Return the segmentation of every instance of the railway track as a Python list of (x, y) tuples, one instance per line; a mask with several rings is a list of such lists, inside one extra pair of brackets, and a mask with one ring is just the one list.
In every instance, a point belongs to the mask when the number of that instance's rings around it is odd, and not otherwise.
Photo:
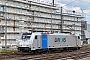
[(86, 57), (90, 57), (90, 46), (88, 47), (83, 47), (79, 50), (74, 51), (70, 52), (65, 52), (57, 53), (53, 53), (39, 54), (33, 54), (33, 55), (29, 53), (21, 53), (17, 52), (5, 54), (1, 54), (0, 57), (1, 60), (7, 60), (5, 59), (10, 60), (67, 60), (71, 59), (75, 60), (85, 58)]

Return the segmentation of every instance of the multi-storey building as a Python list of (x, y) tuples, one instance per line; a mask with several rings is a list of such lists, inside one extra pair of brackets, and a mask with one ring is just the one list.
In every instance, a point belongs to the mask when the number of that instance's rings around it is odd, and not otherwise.
[(87, 29), (85, 31), (84, 29), (84, 34), (83, 37), (85, 34), (85, 37), (84, 43), (88, 44), (86, 43), (90, 44), (90, 23), (87, 22), (87, 23), (82, 26), (86, 27), (84, 26), (86, 25)]
[[(87, 25), (88, 37), (89, 37), (87, 42), (88, 42), (89, 45), (90, 43), (90, 23), (87, 23)], [(90, 22), (90, 21), (89, 20), (89, 22)], [(87, 38), (87, 37), (86, 36), (86, 38)]]
[(90, 31), (90, 23), (87, 23), (87, 30)]
[[(61, 28), (59, 27), (62, 26), (62, 31), (65, 32), (70, 32), (70, 30), (72, 34), (73, 33), (81, 34), (81, 20), (83, 17), (82, 15), (78, 14), (76, 13), (78, 12), (74, 12), (68, 13), (70, 12), (64, 13), (63, 12), (61, 16), (61, 13), (57, 11), (57, 10), (61, 10), (59, 8), (57, 9), (57, 7), (55, 6), (50, 5), (41, 3), (33, 2), (34, 1), (20, 0), (0, 0), (0, 17), (1, 15), (0, 21), (1, 31), (1, 35), (4, 35), (1, 37), (0, 44), (0, 45), (4, 46), (5, 44), (5, 26), (7, 26), (7, 46), (17, 45), (16, 44), (16, 38), (20, 38), (20, 34), (24, 32), (37, 31), (42, 32), (46, 32), (44, 31), (48, 32), (52, 31), (56, 32), (60, 32)], [(61, 26), (61, 21), (63, 22)], [(61, 19), (62, 17), (62, 21)], [(7, 25), (6, 23), (7, 21)]]
[(80, 39), (84, 42), (82, 43), (87, 43), (85, 35), (85, 32), (83, 31), (87, 30), (87, 21), (82, 20), (81, 23), (81, 38), (83, 39)]

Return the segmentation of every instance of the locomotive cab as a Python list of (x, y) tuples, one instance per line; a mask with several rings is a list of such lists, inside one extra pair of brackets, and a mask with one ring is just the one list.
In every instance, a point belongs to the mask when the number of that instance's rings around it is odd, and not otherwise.
[(31, 45), (30, 46), (30, 41), (31, 33), (23, 33), (20, 40), (17, 41), (18, 51), (28, 51)]
[(35, 50), (37, 45), (38, 39), (37, 40), (37, 35), (41, 35), (41, 33), (33, 33), (31, 34), (22, 34), (22, 36), (20, 40), (19, 39), (17, 43), (18, 47), (18, 51), (24, 51), (22, 52), (27, 51)]

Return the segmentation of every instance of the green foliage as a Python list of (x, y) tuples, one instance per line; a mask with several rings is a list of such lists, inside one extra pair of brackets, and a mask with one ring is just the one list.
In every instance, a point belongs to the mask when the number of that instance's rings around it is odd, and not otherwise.
[(5, 53), (12, 52), (12, 50), (0, 50), (0, 53)]
[(84, 44), (81, 46), (90, 46), (90, 44)]

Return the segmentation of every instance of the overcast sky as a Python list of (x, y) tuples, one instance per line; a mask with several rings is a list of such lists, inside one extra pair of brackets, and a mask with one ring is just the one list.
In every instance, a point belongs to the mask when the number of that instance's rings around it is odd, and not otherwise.
[[(86, 14), (86, 20), (89, 20), (90, 22), (90, 0), (54, 0), (56, 5), (57, 3), (59, 6), (63, 6), (64, 9), (70, 10), (74, 11), (73, 10), (80, 12), (84, 11), (82, 12)], [(50, 3), (53, 1), (51, 0), (33, 0), (36, 1), (42, 1)]]

